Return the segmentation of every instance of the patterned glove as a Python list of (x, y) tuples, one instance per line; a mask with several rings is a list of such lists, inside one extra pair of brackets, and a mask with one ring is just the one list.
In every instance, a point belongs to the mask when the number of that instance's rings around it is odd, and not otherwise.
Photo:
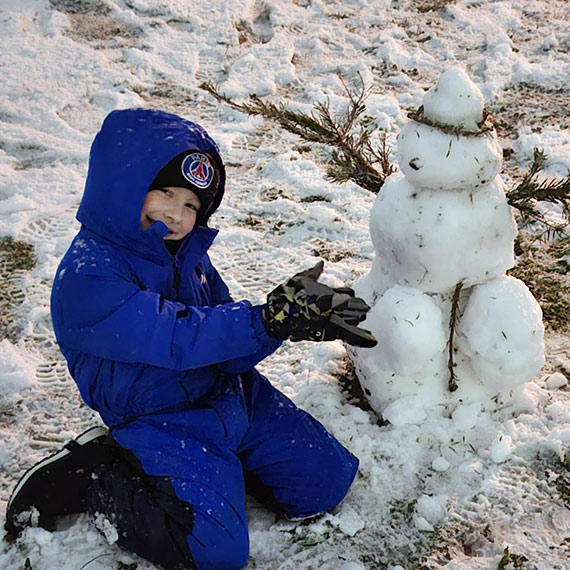
[(266, 328), (270, 335), (283, 340), (299, 341), (303, 340), (324, 341), (340, 339), (354, 346), (369, 347), (375, 346), (377, 342), (370, 332), (357, 326), (365, 318), (369, 308), (365, 301), (355, 296), (354, 291), (349, 288), (332, 288), (317, 281), (325, 264), (321, 261), (312, 268), (298, 273), (284, 284), (280, 285), (269, 294), (264, 309), (264, 319)]

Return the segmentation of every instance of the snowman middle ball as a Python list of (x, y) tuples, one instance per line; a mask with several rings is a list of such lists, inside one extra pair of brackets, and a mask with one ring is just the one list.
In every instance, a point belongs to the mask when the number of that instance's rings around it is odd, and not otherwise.
[(477, 284), (501, 275), (514, 264), (513, 241), (516, 235), (516, 225), (504, 193), (502, 180), (498, 177), (493, 183), (476, 190), (456, 190), (443, 192), (423, 189), (411, 183), (399, 173), (389, 177), (377, 197), (371, 213), (370, 230), (377, 257), (385, 272), (391, 275), (394, 284), (416, 287), (423, 291), (446, 293), (453, 290), (460, 281), (465, 287)]

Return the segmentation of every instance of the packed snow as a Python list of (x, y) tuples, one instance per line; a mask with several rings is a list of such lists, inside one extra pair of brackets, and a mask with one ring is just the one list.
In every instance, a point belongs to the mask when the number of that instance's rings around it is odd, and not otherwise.
[[(487, 151), (477, 146), (488, 135), (481, 125), (483, 114), (483, 94), (462, 69), (449, 68), (424, 97), (430, 119), (437, 119), (439, 125), (426, 127), (448, 142), (438, 146), (460, 146), (463, 152), (448, 166), (448, 156), (434, 154), (427, 162), (423, 157), (437, 147), (432, 138), (423, 136), (419, 129), (425, 127), (420, 116), (404, 127), (398, 136), (400, 173), (391, 174), (372, 207), (370, 226), (371, 238), (376, 251), (371, 271), (356, 286), (357, 291), (373, 306), (363, 324), (376, 334), (380, 343), (372, 349), (351, 349), (358, 376), (376, 411), (391, 423), (403, 423), (394, 413), (403, 397), (403, 409), (420, 408), (413, 421), (419, 425), (431, 412), (449, 414), (458, 404), (479, 402), (487, 412), (502, 406), (518, 394), (522, 385), (540, 372), (544, 363), (544, 331), (541, 308), (523, 281), (502, 274), (514, 265), (514, 243), (516, 227), (499, 173), (502, 155), (494, 128), (490, 133), (498, 151)], [(443, 125), (477, 130), (448, 132)], [(490, 164), (492, 179), (482, 179), (482, 173)], [(459, 343), (452, 337), (457, 326)], [(450, 111), (449, 121), (445, 116), (446, 105)]]
[(539, 305), (521, 280), (505, 276), (475, 286), (470, 295), (468, 303), (458, 325), (458, 346), (470, 357), (475, 373), (487, 384), (492, 384), (496, 390), (503, 391), (514, 387), (539, 373), (544, 363), (542, 312)]
[(514, 264), (513, 242), (516, 235), (516, 226), (504, 195), (503, 184), (499, 178), (477, 190), (468, 188), (451, 191), (426, 190), (410, 182), (398, 172), (386, 181), (372, 209), (370, 225), (371, 240), (377, 252), (368, 285), (375, 296), (381, 293), (384, 283), (393, 281), (430, 292), (450, 292), (461, 281), (466, 287), (501, 275)]
[[(269, 570), (411, 570), (422, 566), (452, 570), (497, 569), (507, 553), (524, 558), (523, 567), (551, 570), (568, 568), (570, 546), (567, 465), (570, 455), (570, 347), (567, 334), (545, 331), (546, 363), (542, 362), (540, 312), (525, 286), (504, 274), (515, 262), (512, 247), (517, 229), (503, 193), (529, 165), (535, 145), (548, 153), (547, 176), (565, 176), (570, 168), (570, 140), (567, 107), (570, 72), (570, 6), (565, 0), (455, 0), (218, 0), (194, 4), (178, 0), (2, 0), (0, 8), (0, 235), (33, 244), (38, 262), (31, 271), (9, 269), (0, 251), (0, 270), (11, 304), (0, 344), (0, 524), (17, 477), (40, 459), (100, 419), (82, 404), (54, 340), (49, 318), (49, 293), (56, 266), (78, 228), (74, 215), (82, 193), (90, 143), (106, 114), (117, 107), (150, 106), (176, 112), (203, 125), (219, 143), (228, 168), (228, 192), (211, 225), (221, 229), (211, 256), (236, 297), (263, 303), (266, 293), (297, 271), (325, 259), (323, 281), (332, 286), (353, 285), (373, 303), (369, 321), (386, 352), (369, 351), (370, 363), (360, 361), (361, 372), (389, 369), (383, 389), (365, 394), (373, 410), (361, 398), (343, 343), (287, 343), (259, 367), (277, 387), (318, 419), (360, 459), (360, 472), (345, 501), (334, 512), (304, 524), (280, 520), (253, 500), (248, 505), (251, 545), (250, 568)], [(216, 101), (199, 87), (206, 80), (218, 83), (222, 91), (241, 101), (251, 94), (307, 112), (327, 100), (334, 112), (343, 112), (348, 102), (345, 86), (357, 91), (361, 81), (371, 89), (364, 118), (369, 128), (385, 130), (393, 164), (401, 166), (376, 196), (352, 183), (334, 184), (326, 178), (323, 147), (312, 146), (259, 117), (249, 117)], [(136, 563), (139, 570), (154, 570), (152, 565), (118, 549), (110, 522), (81, 517), (55, 533), (32, 527), (15, 543), (6, 542), (0, 530), (0, 570), (24, 569), (27, 558), (34, 570), (101, 570)], [(446, 386), (449, 300), (458, 281), (464, 281), (463, 312), (456, 332), (458, 389), (446, 404), (431, 382)], [(440, 132), (435, 123), (475, 132), (483, 119), (482, 103), (492, 112), (497, 130), (472, 138)], [(421, 105), (430, 126), (407, 117)], [(469, 104), (452, 107), (447, 101), (460, 97)], [(508, 383), (508, 394), (496, 394)]]
[(493, 180), (500, 169), (502, 156), (500, 146), (494, 133), (481, 137), (450, 135), (432, 126), (410, 122), (403, 127), (399, 137), (399, 155), (398, 162), (408, 181), (422, 188), (440, 190), (455, 190), (467, 187), (477, 188)]

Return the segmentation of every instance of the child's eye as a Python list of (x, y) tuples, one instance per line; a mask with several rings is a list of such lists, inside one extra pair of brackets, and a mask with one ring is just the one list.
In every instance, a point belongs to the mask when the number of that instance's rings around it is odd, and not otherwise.
[(198, 211), (198, 207), (194, 204), (190, 203), (188, 203), (187, 202), (186, 207), (197, 212)]
[(166, 195), (169, 196), (171, 195), (171, 191), (165, 188), (161, 188), (160, 191), (161, 192)]

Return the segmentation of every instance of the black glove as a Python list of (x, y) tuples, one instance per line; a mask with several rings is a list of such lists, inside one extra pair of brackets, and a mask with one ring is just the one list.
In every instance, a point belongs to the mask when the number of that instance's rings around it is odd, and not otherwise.
[(365, 318), (369, 308), (365, 301), (355, 296), (354, 291), (349, 288), (332, 288), (317, 281), (323, 270), (324, 264), (321, 260), (313, 268), (300, 272), (271, 292), (264, 307), (264, 320), (266, 328), (270, 335), (283, 340), (288, 339), (295, 341), (305, 340), (322, 341), (341, 339), (354, 346), (369, 347), (375, 346), (377, 342), (369, 331), (362, 329), (357, 326)]

